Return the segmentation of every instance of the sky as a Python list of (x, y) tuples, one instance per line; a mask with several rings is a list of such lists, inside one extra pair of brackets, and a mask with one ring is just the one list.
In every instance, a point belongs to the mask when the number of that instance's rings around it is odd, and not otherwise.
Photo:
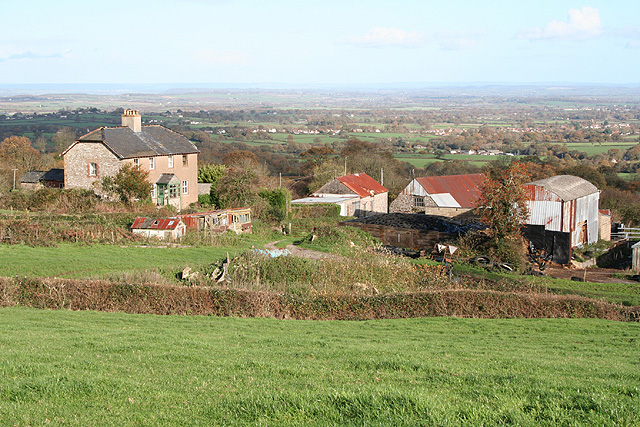
[(432, 0), (292, 0), (126, 0), (21, 0), (2, 3), (0, 33), (0, 84), (52, 84), (281, 83), (289, 85), (349, 85), (411, 83), (533, 83), (640, 84), (640, 0), (573, 1), (557, 0), (518, 1)]

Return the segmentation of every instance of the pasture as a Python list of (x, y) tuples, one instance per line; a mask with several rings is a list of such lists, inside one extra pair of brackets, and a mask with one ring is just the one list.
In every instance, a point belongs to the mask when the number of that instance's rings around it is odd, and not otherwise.
[(258, 425), (313, 426), (341, 425), (446, 426), (491, 425), (552, 426), (636, 426), (640, 409), (640, 378), (637, 368), (639, 324), (596, 320), (519, 319), (499, 320), (440, 318), (351, 322), (163, 316), (5, 308), (0, 309), (0, 348), (4, 357), (0, 367), (0, 425), (203, 426), (254, 426)]

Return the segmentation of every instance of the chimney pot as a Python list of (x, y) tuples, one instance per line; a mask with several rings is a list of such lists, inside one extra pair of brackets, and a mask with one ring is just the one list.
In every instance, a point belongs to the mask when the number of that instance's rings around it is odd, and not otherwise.
[(130, 127), (134, 132), (141, 132), (141, 117), (138, 113), (138, 110), (129, 109), (125, 109), (121, 117), (122, 122), (122, 126)]

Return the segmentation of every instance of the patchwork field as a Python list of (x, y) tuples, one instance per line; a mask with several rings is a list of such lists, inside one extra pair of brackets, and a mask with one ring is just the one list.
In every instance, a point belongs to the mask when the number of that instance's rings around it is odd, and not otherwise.
[(635, 426), (640, 405), (640, 378), (637, 368), (640, 332), (639, 324), (592, 320), (490, 320), (445, 318), (355, 322), (285, 321), (281, 320), (138, 315), (8, 308), (0, 309), (0, 425), (145, 425), (180, 426), (331, 425), (456, 426), (460, 425), (601, 426)]

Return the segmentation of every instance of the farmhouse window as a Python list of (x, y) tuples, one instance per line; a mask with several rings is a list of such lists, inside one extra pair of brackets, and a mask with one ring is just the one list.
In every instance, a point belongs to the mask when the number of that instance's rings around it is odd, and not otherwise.
[(169, 196), (170, 198), (174, 198), (179, 197), (180, 193), (180, 189), (178, 184), (174, 185), (173, 184), (169, 186)]
[(96, 177), (98, 174), (98, 167), (97, 163), (89, 163), (89, 176)]
[(424, 197), (415, 196), (414, 199), (414, 206), (417, 207), (425, 207), (425, 204)]
[(139, 167), (140, 165), (140, 160), (138, 158), (134, 158), (136, 159), (133, 159), (133, 163), (135, 167)]
[(182, 158), (182, 160), (183, 166), (187, 166), (188, 164), (188, 160), (187, 155), (183, 155)]
[(168, 158), (168, 166), (169, 168), (173, 168), (174, 166), (174, 159), (173, 155), (169, 155)]
[(151, 170), (155, 169), (155, 158), (151, 157), (153, 158), (149, 158), (149, 169)]
[(184, 194), (188, 194), (189, 192), (189, 184), (187, 180), (183, 181), (182, 182), (182, 193)]

